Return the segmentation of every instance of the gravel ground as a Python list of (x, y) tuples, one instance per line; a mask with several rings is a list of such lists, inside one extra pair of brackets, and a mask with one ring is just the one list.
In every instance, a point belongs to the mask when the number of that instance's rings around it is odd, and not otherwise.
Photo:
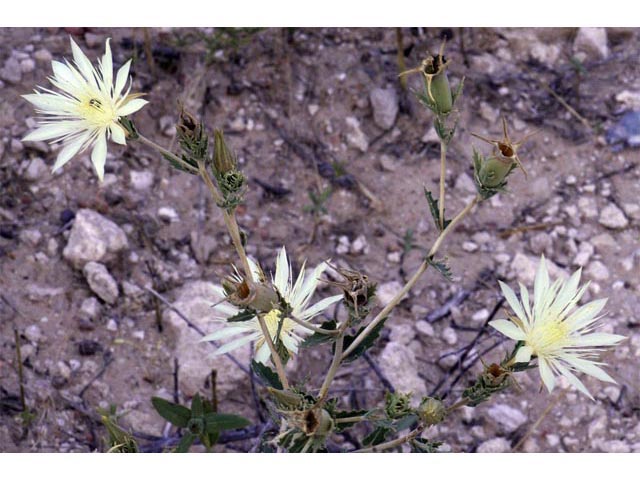
[[(249, 253), (271, 271), (277, 251), (284, 244), (298, 266), (306, 257), (312, 266), (325, 259), (366, 272), (380, 287), (380, 300), (393, 295), (416, 267), (436, 236), (422, 189), (438, 190), (439, 150), (430, 115), (398, 82), (396, 29), (271, 29), (239, 31), (166, 29), (0, 29), (0, 451), (106, 451), (98, 410), (116, 406), (122, 426), (136, 432), (144, 449), (159, 450), (168, 430), (149, 402), (153, 394), (188, 402), (196, 392), (210, 392), (209, 372), (217, 369), (220, 409), (261, 422), (248, 375), (224, 357), (207, 358), (213, 347), (195, 343), (199, 337), (187, 323), (146, 291), (153, 287), (205, 332), (213, 330), (211, 284), (227, 274), (234, 254), (220, 214), (197, 179), (171, 169), (142, 145), (110, 146), (104, 183), (99, 186), (86, 153), (51, 175), (56, 149), (45, 143), (22, 144), (19, 139), (34, 125), (34, 109), (19, 97), (47, 81), (51, 59), (70, 58), (70, 34), (92, 59), (103, 53), (105, 39), (110, 36), (116, 66), (133, 57), (134, 91), (146, 92), (150, 104), (134, 116), (140, 130), (161, 144), (173, 146), (178, 101), (227, 134), (251, 186), (238, 221), (249, 236)], [(381, 341), (371, 352), (372, 364), (400, 390), (443, 396), (453, 402), (487, 362), (500, 360), (510, 345), (484, 326), (502, 300), (497, 281), (531, 283), (541, 253), (552, 263), (551, 275), (567, 275), (581, 266), (591, 284), (584, 300), (609, 297), (603, 329), (629, 338), (603, 356), (617, 385), (584, 379), (596, 402), (570, 390), (542, 391), (537, 371), (518, 375), (519, 386), (474, 409), (466, 408), (427, 433), (430, 439), (444, 441), (443, 451), (502, 452), (516, 448), (528, 452), (640, 452), (638, 360), (640, 356), (640, 245), (639, 124), (632, 112), (640, 110), (640, 31), (633, 29), (402, 29), (406, 66), (413, 67), (447, 35), (451, 82), (466, 76), (459, 128), (449, 150), (446, 205), (449, 212), (459, 211), (474, 193), (471, 166), (472, 147), (488, 150), (470, 132), (499, 138), (501, 114), (507, 116), (514, 138), (539, 130), (520, 151), (529, 175), (513, 174), (509, 191), (481, 204), (449, 239), (443, 252), (449, 257), (455, 281), (446, 283), (432, 273), (425, 275), (388, 321)], [(360, 360), (341, 370), (334, 391), (348, 406), (375, 405), (385, 388), (370, 363)], [(328, 350), (307, 351), (290, 365), (293, 379), (317, 381), (331, 359)], [(25, 397), (33, 416), (27, 425), (21, 420), (15, 330), (20, 337)], [(325, 214), (315, 217), (306, 210), (310, 193), (331, 188)], [(223, 444), (220, 449), (250, 451), (256, 440), (248, 439)], [(349, 439), (336, 437), (335, 443), (349, 449)], [(420, 78), (409, 77), (409, 87), (419, 88)], [(249, 348), (237, 357), (248, 365)], [(621, 118), (632, 132), (619, 129)]]

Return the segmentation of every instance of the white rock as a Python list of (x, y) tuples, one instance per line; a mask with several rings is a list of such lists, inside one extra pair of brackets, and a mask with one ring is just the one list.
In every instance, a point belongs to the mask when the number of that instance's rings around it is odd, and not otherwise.
[(400, 263), (401, 259), (401, 252), (399, 251), (392, 251), (387, 254), (387, 260), (392, 263)]
[(385, 306), (402, 290), (403, 286), (399, 281), (391, 281), (382, 284), (377, 288), (376, 295), (377, 301), (380, 306)]
[(424, 320), (420, 320), (415, 323), (415, 328), (419, 334), (425, 335), (430, 337), (434, 335), (434, 329), (432, 325), (428, 322)]
[(475, 322), (482, 322), (486, 321), (489, 317), (490, 313), (488, 309), (484, 308), (472, 314), (472, 320)]
[(386, 89), (377, 88), (372, 90), (370, 93), (370, 99), (373, 110), (374, 120), (377, 125), (384, 130), (390, 129), (394, 124), (399, 110), (398, 97), (395, 88), (391, 87)]
[(36, 157), (31, 160), (24, 173), (24, 178), (29, 181), (36, 181), (42, 178), (49, 173), (49, 169), (43, 159)]
[[(215, 347), (205, 342), (200, 342), (201, 336), (186, 324), (184, 320), (172, 310), (166, 310), (167, 328), (175, 338), (175, 355), (180, 366), (179, 385), (184, 395), (191, 396), (197, 392), (202, 391), (212, 369), (216, 369), (218, 373), (218, 393), (223, 396), (237, 392), (237, 386), (240, 381), (247, 382), (249, 377), (224, 355), (216, 356), (210, 356), (215, 351)], [(203, 331), (209, 334), (214, 332), (225, 325), (221, 322), (216, 320), (212, 314), (211, 306), (221, 300), (218, 292), (211, 282), (195, 281), (186, 284), (176, 292), (174, 306)], [(248, 365), (250, 356), (250, 349), (248, 345), (243, 348), (237, 349), (230, 353), (244, 365)]]
[(632, 110), (636, 110), (640, 109), (640, 91), (634, 91), (624, 90), (615, 96), (616, 101), (624, 105), (628, 109)]
[(527, 416), (519, 410), (508, 405), (504, 404), (495, 404), (489, 408), (487, 413), (492, 419), (503, 427), (509, 432), (513, 432), (528, 421)]
[(347, 126), (347, 132), (346, 137), (348, 142), (353, 146), (358, 149), (363, 153), (367, 151), (369, 147), (369, 141), (365, 133), (361, 130), (360, 123), (357, 118), (349, 116), (345, 118), (345, 122)]
[(136, 190), (147, 190), (151, 188), (153, 184), (154, 180), (154, 176), (152, 172), (148, 170), (139, 171), (133, 170), (130, 173), (130, 182), (132, 187)]
[(106, 328), (108, 331), (112, 331), (114, 332), (118, 330), (118, 325), (115, 319), (109, 319), (107, 323)]
[[(513, 259), (511, 266), (512, 271), (518, 280), (531, 289), (533, 285), (537, 268), (541, 258), (528, 256), (519, 252), (518, 251)], [(559, 278), (565, 279), (568, 277), (567, 273), (546, 257), (546, 265), (550, 276), (552, 280)]]
[(511, 446), (510, 442), (506, 438), (498, 437), (484, 442), (478, 446), (477, 451), (479, 453), (506, 453), (511, 451)]
[(476, 193), (476, 187), (474, 182), (472, 178), (465, 172), (463, 172), (457, 177), (454, 188), (457, 190), (468, 193)]
[(338, 243), (335, 250), (337, 254), (342, 255), (346, 254), (350, 251), (351, 244), (348, 237), (343, 235), (338, 238)]
[(627, 203), (623, 204), (623, 209), (627, 217), (629, 217), (635, 220), (640, 220), (640, 206), (639, 204), (631, 203)]
[(80, 312), (86, 316), (86, 318), (91, 319), (91, 320), (95, 319), (99, 316), (101, 308), (100, 302), (98, 301), (96, 297), (87, 297), (82, 303), (80, 308)]
[(586, 269), (584, 273), (592, 279), (598, 281), (603, 281), (609, 279), (610, 275), (608, 268), (600, 261), (595, 261), (590, 263)]
[(478, 250), (478, 246), (475, 242), (466, 241), (462, 243), (462, 248), (464, 251), (472, 253)]
[(434, 127), (432, 125), (423, 136), (420, 141), (426, 144), (427, 143), (439, 143), (440, 139)]
[(599, 223), (604, 226), (611, 229), (622, 229), (628, 226), (628, 221), (623, 212), (617, 205), (611, 203), (602, 209), (599, 218)]
[(12, 55), (6, 61), (3, 68), (0, 71), (0, 79), (8, 82), (14, 84), (19, 84), (22, 78), (22, 72), (19, 61), (16, 57)]
[(590, 243), (585, 241), (581, 243), (579, 247), (578, 252), (574, 258), (573, 264), (577, 266), (583, 267), (587, 265), (592, 255), (594, 254), (595, 250), (594, 246)]
[(607, 33), (605, 28), (599, 27), (581, 27), (578, 31), (577, 35), (574, 41), (573, 48), (574, 52), (580, 52), (599, 59), (604, 59), (608, 57), (609, 51), (607, 41)]
[(178, 213), (176, 211), (173, 207), (160, 207), (157, 213), (159, 218), (167, 222), (177, 222), (179, 219)]
[(89, 262), (84, 265), (83, 271), (90, 288), (95, 294), (107, 303), (114, 304), (119, 296), (118, 284), (110, 274), (107, 269), (103, 264), (96, 262)]
[(29, 326), (25, 330), (24, 335), (30, 342), (37, 343), (42, 340), (43, 336), (40, 327), (34, 324)]
[(381, 370), (399, 392), (405, 393), (412, 392), (417, 400), (426, 395), (427, 391), (424, 380), (418, 374), (418, 363), (412, 350), (408, 347), (395, 342), (389, 342), (382, 351), (378, 359)]
[(63, 251), (63, 257), (77, 268), (82, 268), (85, 263), (92, 261), (106, 261), (111, 254), (115, 254), (126, 248), (128, 244), (126, 235), (120, 227), (95, 211), (87, 209), (82, 209), (77, 212), (67, 245)]
[(42, 234), (39, 230), (35, 229), (25, 229), (20, 232), (19, 237), (20, 241), (28, 244), (33, 247), (37, 246), (42, 238)]
[(390, 331), (389, 338), (391, 342), (395, 342), (405, 346), (409, 344), (415, 337), (415, 332), (413, 326), (409, 324), (403, 323), (398, 324), (396, 323), (392, 323), (388, 326)]
[(457, 334), (455, 330), (454, 329), (450, 327), (446, 327), (442, 332), (441, 337), (442, 335), (442, 338), (447, 344), (452, 346), (456, 344), (458, 340)]
[(368, 254), (369, 248), (365, 235), (359, 235), (353, 242), (350, 247), (350, 253), (355, 255)]

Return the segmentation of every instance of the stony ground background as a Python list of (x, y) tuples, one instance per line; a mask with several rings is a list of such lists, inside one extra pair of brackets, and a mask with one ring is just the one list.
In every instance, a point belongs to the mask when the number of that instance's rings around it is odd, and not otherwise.
[[(429, 114), (398, 84), (396, 29), (271, 29), (238, 31), (166, 29), (0, 29), (0, 451), (102, 451), (106, 448), (97, 410), (116, 406), (122, 425), (138, 434), (142, 447), (155, 452), (172, 443), (172, 435), (148, 401), (153, 394), (188, 402), (196, 392), (209, 393), (209, 371), (217, 369), (220, 410), (247, 415), (257, 426), (242, 439), (216, 448), (246, 451), (254, 449), (264, 414), (247, 375), (226, 359), (205, 357), (212, 351), (185, 322), (144, 290), (153, 287), (204, 331), (213, 331), (211, 283), (228, 273), (233, 252), (220, 215), (197, 180), (171, 169), (139, 143), (125, 148), (110, 146), (105, 182), (99, 186), (86, 154), (51, 176), (56, 149), (44, 143), (22, 144), (19, 139), (34, 125), (34, 110), (18, 96), (46, 83), (51, 59), (70, 58), (69, 35), (94, 59), (103, 52), (105, 38), (111, 37), (116, 65), (134, 56), (134, 90), (147, 92), (150, 105), (135, 116), (138, 128), (162, 144), (173, 145), (178, 101), (201, 116), (209, 126), (223, 128), (251, 182), (239, 222), (250, 238), (249, 252), (269, 270), (283, 244), (299, 266), (305, 257), (312, 265), (324, 259), (365, 271), (380, 287), (380, 299), (389, 298), (413, 270), (435, 237), (422, 187), (436, 190), (439, 172), (438, 147)], [(510, 192), (481, 204), (446, 243), (455, 281), (446, 284), (429, 272), (395, 312), (371, 357), (374, 365), (398, 390), (443, 396), (453, 402), (486, 362), (498, 360), (509, 346), (485, 325), (501, 304), (497, 279), (531, 284), (539, 255), (553, 262), (552, 275), (565, 275), (581, 266), (591, 285), (586, 298), (610, 297), (604, 330), (626, 335), (628, 340), (604, 355), (617, 386), (585, 380), (596, 399), (595, 403), (573, 392), (541, 392), (537, 372), (518, 376), (521, 392), (511, 390), (474, 409), (467, 408), (427, 434), (445, 442), (445, 452), (539, 451), (550, 452), (639, 452), (640, 262), (640, 192), (637, 139), (607, 133), (626, 114), (640, 109), (639, 31), (630, 29), (403, 29), (406, 66), (414, 66), (447, 35), (453, 84), (466, 76), (458, 133), (451, 147), (447, 171), (447, 209), (455, 213), (474, 193), (470, 167), (472, 146), (488, 151), (470, 132), (500, 138), (500, 115), (507, 116), (516, 140), (536, 128), (540, 131), (520, 152), (530, 176), (513, 175)], [(344, 404), (354, 407), (379, 403), (385, 387), (371, 365), (363, 360), (343, 369), (334, 385)], [(294, 360), (292, 378), (317, 380), (329, 361), (329, 352), (313, 350)], [(21, 421), (14, 329), (20, 336), (26, 402), (35, 415), (28, 426)], [(307, 211), (310, 193), (331, 187), (326, 214), (316, 217)], [(352, 438), (335, 436), (332, 449), (357, 447)], [(409, 87), (419, 88), (419, 78), (409, 78)], [(237, 355), (248, 364), (249, 349)]]

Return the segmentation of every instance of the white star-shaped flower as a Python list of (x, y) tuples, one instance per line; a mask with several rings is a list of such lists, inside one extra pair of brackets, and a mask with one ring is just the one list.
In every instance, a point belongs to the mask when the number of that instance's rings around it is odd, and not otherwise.
[(599, 314), (607, 302), (607, 298), (592, 301), (578, 308), (576, 306), (588, 287), (588, 283), (578, 289), (582, 269), (577, 270), (567, 281), (557, 280), (551, 284), (543, 255), (540, 261), (535, 278), (533, 306), (530, 305), (529, 294), (525, 286), (520, 284), (520, 302), (513, 290), (500, 281), (502, 292), (516, 315), (508, 320), (493, 320), (490, 325), (508, 337), (525, 343), (517, 350), (515, 362), (527, 363), (536, 356), (541, 377), (549, 392), (553, 390), (555, 383), (555, 376), (561, 376), (567, 379), (570, 384), (589, 397), (593, 398), (584, 385), (573, 372), (583, 372), (605, 382), (617, 383), (599, 366), (604, 364), (593, 360), (603, 347), (615, 345), (626, 337), (619, 335), (594, 332), (600, 318)]
[[(305, 275), (305, 266), (303, 265), (294, 285), (292, 273), (284, 246), (280, 251), (277, 258), (275, 275), (272, 279), (272, 284), (291, 309), (291, 316), (304, 321), (310, 321), (326, 309), (342, 299), (344, 295), (337, 295), (326, 298), (312, 305), (308, 306), (317, 288), (320, 276), (328, 266), (325, 261), (315, 268), (310, 275)], [(204, 337), (202, 341), (226, 340), (237, 335), (236, 339), (230, 341), (216, 350), (215, 355), (223, 354), (243, 346), (251, 342), (255, 342), (255, 360), (264, 364), (270, 359), (270, 351), (257, 317), (248, 320), (229, 323), (219, 330)], [(262, 316), (274, 344), (278, 341), (278, 330), (280, 335), (279, 339), (290, 354), (296, 354), (300, 343), (311, 331), (288, 317), (282, 317), (283, 313), (278, 309), (273, 309)], [(227, 304), (222, 304), (214, 306), (222, 321), (238, 314), (239, 310), (235, 306)], [(264, 280), (258, 265), (251, 265), (255, 281)], [(218, 287), (221, 294), (223, 294), (222, 287)]]
[(60, 151), (53, 168), (53, 173), (75, 156), (92, 146), (91, 160), (99, 178), (102, 182), (107, 152), (107, 140), (110, 139), (119, 144), (126, 145), (125, 130), (118, 122), (121, 117), (129, 115), (139, 110), (148, 102), (140, 98), (140, 94), (129, 94), (131, 86), (125, 91), (128, 79), (131, 60), (127, 61), (118, 71), (114, 83), (112, 55), (108, 39), (106, 43), (105, 52), (96, 69), (72, 38), (71, 43), (74, 63), (52, 61), (53, 75), (49, 79), (60, 93), (40, 86), (33, 94), (22, 95), (26, 100), (33, 104), (40, 115), (38, 128), (24, 137), (22, 141), (41, 141), (62, 142), (63, 147)]

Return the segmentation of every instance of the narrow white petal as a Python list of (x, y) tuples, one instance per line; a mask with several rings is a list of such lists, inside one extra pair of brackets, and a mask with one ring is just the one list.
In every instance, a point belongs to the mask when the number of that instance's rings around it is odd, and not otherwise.
[(255, 339), (255, 336), (248, 335), (239, 338), (235, 340), (224, 344), (213, 353), (216, 355), (220, 355), (241, 347), (248, 344)]
[(543, 254), (539, 263), (536, 274), (534, 285), (534, 317), (539, 318), (541, 309), (549, 286), (549, 278), (545, 259)]
[(555, 380), (552, 371), (545, 358), (539, 357), (538, 360), (539, 371), (541, 376), (541, 378), (546, 387), (549, 392), (553, 391), (555, 384)]
[(234, 306), (226, 303), (222, 303), (214, 306), (213, 308), (216, 313), (221, 315), (227, 318), (237, 315), (240, 311)]
[(526, 336), (524, 332), (516, 325), (512, 322), (504, 319), (490, 321), (488, 324), (497, 330), (504, 335), (514, 340), (525, 340)]
[(240, 333), (251, 332), (252, 328), (246, 325), (238, 325), (236, 326), (225, 326), (214, 332), (203, 337), (200, 341), (214, 341), (223, 339), (234, 336)]
[(259, 282), (261, 283), (265, 281), (264, 273), (258, 263), (256, 262), (252, 259), (248, 257), (247, 259), (249, 264), (253, 279), (255, 282)]
[(290, 270), (285, 248), (284, 245), (277, 255), (274, 285), (280, 294), (285, 298), (289, 298), (289, 284)]
[(255, 361), (264, 364), (266, 364), (269, 359), (271, 354), (268, 346), (265, 341), (258, 349), (255, 354), (255, 358), (254, 356)]
[(318, 302), (311, 307), (299, 313), (299, 318), (304, 320), (308, 320), (314, 317), (335, 303), (340, 301), (344, 298), (343, 295), (336, 295), (324, 299)]
[(50, 115), (67, 115), (72, 112), (77, 105), (77, 103), (62, 95), (43, 93), (38, 93), (34, 94), (28, 94), (21, 96), (31, 103), (38, 109), (44, 113)]
[(74, 61), (85, 79), (89, 84), (95, 88), (97, 88), (94, 73), (94, 69), (90, 61), (82, 51), (78, 45), (71, 39), (71, 43)]
[(146, 105), (149, 101), (139, 98), (130, 100), (119, 108), (116, 112), (118, 116), (126, 116), (131, 114), (139, 110)]
[(581, 381), (572, 373), (567, 368), (562, 365), (558, 364), (557, 367), (561, 375), (567, 379), (572, 386), (573, 386), (578, 390), (588, 396), (591, 400), (595, 400), (594, 398), (587, 389)]
[(522, 303), (527, 314), (527, 322), (529, 325), (533, 322), (533, 318), (530, 306), (529, 296), (527, 288), (521, 283), (519, 283)]
[(528, 363), (530, 360), (533, 353), (533, 349), (529, 346), (525, 345), (521, 347), (520, 347), (517, 352), (515, 357), (515, 361), (518, 363)]
[(110, 47), (110, 39), (106, 39), (105, 52), (103, 56), (101, 64), (101, 69), (103, 84), (105, 88), (105, 92), (107, 95), (111, 95), (111, 90), (113, 79), (113, 68), (112, 55)]
[(113, 94), (113, 99), (118, 99), (120, 96), (126, 84), (128, 77), (130, 67), (131, 63), (131, 60), (128, 60), (118, 71), (116, 78), (115, 88)]
[(91, 156), (91, 160), (93, 164), (97, 174), (100, 181), (103, 181), (104, 177), (104, 168), (106, 160), (107, 153), (107, 149), (106, 132), (102, 132), (98, 134), (97, 139), (93, 148)]
[(74, 156), (75, 156), (82, 147), (85, 142), (90, 136), (86, 134), (65, 145), (59, 153), (55, 163), (52, 169), (52, 173), (56, 171), (68, 162)]
[(566, 305), (576, 296), (578, 286), (581, 274), (581, 267), (571, 276), (569, 280), (565, 282), (551, 308), (559, 312), (563, 310)]
[(617, 383), (614, 379), (601, 368), (596, 365), (591, 361), (573, 357), (563, 357), (563, 359), (578, 370), (582, 372), (592, 376), (602, 381), (613, 383)]
[(110, 129), (112, 137), (111, 137), (114, 142), (121, 145), (126, 145), (126, 135), (124, 129), (120, 125), (116, 123), (111, 123)]
[(54, 139), (58, 139), (83, 129), (81, 122), (55, 122), (57, 123), (46, 124), (27, 134), (21, 141), (41, 141)]
[(593, 347), (614, 345), (625, 339), (626, 337), (620, 335), (604, 333), (593, 333), (589, 334), (584, 334), (571, 339), (571, 347)]
[(500, 281), (498, 281), (505, 298), (511, 307), (518, 318), (524, 321), (526, 320), (526, 316), (524, 311), (513, 290), (507, 285)]
[(590, 302), (580, 307), (568, 317), (565, 321), (568, 327), (573, 331), (581, 329), (587, 326), (595, 320), (597, 315), (598, 315), (607, 303), (607, 298), (601, 299)]
[(298, 347), (297, 343), (294, 338), (293, 338), (289, 335), (286, 334), (281, 336), (281, 338), (282, 342), (287, 349), (288, 350), (293, 353), (296, 354), (298, 353)]
[(296, 296), (297, 302), (295, 303), (304, 309), (313, 295), (318, 285), (321, 274), (326, 270), (327, 266), (326, 262), (321, 262), (306, 278), (300, 290)]

